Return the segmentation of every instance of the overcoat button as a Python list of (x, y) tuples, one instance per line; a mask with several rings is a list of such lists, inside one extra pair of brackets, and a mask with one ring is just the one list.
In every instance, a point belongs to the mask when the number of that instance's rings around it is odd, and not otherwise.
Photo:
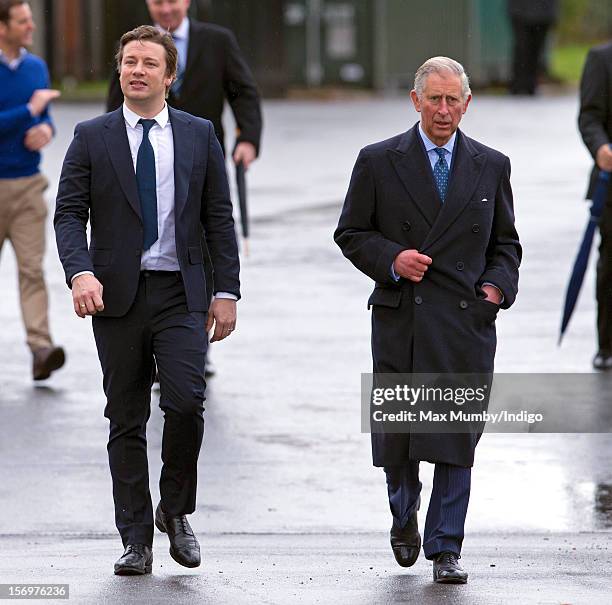
[(411, 223), (409, 221), (405, 221), (402, 226), (402, 229), (405, 231), (410, 231), (411, 227)]
[(460, 301), (459, 305), (461, 309), (466, 309), (468, 308), (468, 304), (465, 300), (461, 300), (463, 301)]
[(462, 271), (464, 268), (464, 263), (462, 261), (458, 261), (460, 262), (457, 262), (456, 267), (457, 270)]
[(422, 297), (418, 296), (417, 295), (414, 299), (414, 302), (418, 305), (420, 305), (423, 301), (422, 302)]
[(474, 224), (472, 227), (472, 232), (474, 233), (478, 233), (480, 231), (480, 227), (479, 224)]

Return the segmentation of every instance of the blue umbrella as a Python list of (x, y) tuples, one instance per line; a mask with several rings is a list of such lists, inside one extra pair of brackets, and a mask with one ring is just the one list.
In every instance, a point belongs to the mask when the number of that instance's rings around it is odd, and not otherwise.
[(594, 237), (595, 230), (601, 219), (608, 193), (611, 172), (600, 171), (592, 198), (589, 221), (576, 258), (566, 293), (565, 303), (558, 344), (560, 345), (576, 304), (586, 271)]

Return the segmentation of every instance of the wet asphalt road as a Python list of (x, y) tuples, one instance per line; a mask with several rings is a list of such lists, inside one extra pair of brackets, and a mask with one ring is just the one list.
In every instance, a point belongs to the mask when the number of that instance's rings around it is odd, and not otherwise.
[[(473, 578), (467, 587), (432, 587), (429, 566), (423, 559), (410, 571), (395, 566), (387, 542), (389, 521), (382, 470), (371, 468), (368, 436), (360, 433), (359, 398), (360, 373), (369, 371), (369, 318), (365, 303), (372, 285), (343, 259), (331, 238), (354, 160), (360, 147), (408, 128), (417, 118), (404, 99), (333, 102), (268, 102), (265, 107), (266, 132), (262, 158), (248, 175), (253, 222), (249, 258), (243, 258), (243, 291), (237, 333), (212, 349), (218, 375), (209, 384), (204, 445), (201, 457), (198, 508), (191, 521), (203, 544), (204, 566), (188, 572), (170, 560), (163, 535), (156, 534), (154, 576), (130, 584), (110, 573), (121, 548), (114, 529), (111, 489), (105, 447), (107, 428), (99, 367), (89, 321), (75, 317), (54, 246), (50, 224), (46, 271), (49, 284), (53, 334), (68, 351), (68, 365), (43, 385), (33, 387), (17, 303), (15, 267), (11, 249), (5, 245), (0, 266), (0, 368), (0, 581), (70, 582), (74, 603), (131, 602), (144, 593), (151, 602), (236, 602), (581, 603), (609, 603), (612, 512), (612, 439), (609, 434), (486, 434), (477, 451), (463, 562)], [(498, 320), (498, 372), (588, 373), (594, 349), (593, 273), (587, 278), (576, 315), (562, 348), (555, 346), (565, 283), (586, 217), (583, 195), (590, 161), (575, 130), (576, 102), (572, 95), (520, 101), (493, 97), (475, 99), (462, 125), (467, 134), (505, 152), (512, 160), (517, 222), (525, 251), (518, 302)], [(45, 155), (44, 169), (51, 182), (48, 197), (52, 209), (60, 166), (74, 124), (99, 112), (94, 105), (57, 106), (55, 111), (59, 135)], [(160, 466), (161, 415), (154, 392), (148, 434), (153, 495)], [(431, 488), (432, 468), (423, 464), (424, 494)], [(575, 410), (581, 406), (580, 395), (566, 403)]]

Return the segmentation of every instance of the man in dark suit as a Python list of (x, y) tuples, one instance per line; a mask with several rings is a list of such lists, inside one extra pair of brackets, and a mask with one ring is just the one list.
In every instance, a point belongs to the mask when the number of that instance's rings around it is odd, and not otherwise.
[[(58, 249), (78, 317), (91, 316), (107, 397), (105, 415), (111, 423), (108, 450), (112, 478), (116, 523), (126, 551), (115, 565), (115, 574), (151, 573), (153, 524), (169, 535), (171, 556), (180, 564), (192, 568), (200, 564), (199, 544), (185, 516), (195, 510), (198, 457), (203, 435), (204, 365), (208, 331), (215, 327), (211, 342), (229, 336), (236, 324), (236, 301), (239, 297), (239, 261), (223, 155), (211, 122), (168, 107), (164, 98), (176, 75), (177, 52), (171, 37), (150, 26), (142, 26), (123, 35), (117, 57), (125, 102), (118, 110), (78, 125), (63, 165), (54, 220)], [(162, 446), (161, 499), (154, 516), (149, 492), (146, 433), (155, 360), (160, 376), (160, 405), (165, 415)], [(209, 309), (201, 241), (207, 243), (215, 272), (215, 297)], [(85, 229), (91, 219), (91, 241), (88, 249)]]
[[(592, 172), (586, 199), (591, 199), (600, 170), (612, 172), (612, 150), (609, 146), (612, 142), (612, 42), (591, 49), (587, 57), (582, 76), (580, 90), (580, 109), (578, 122), (581, 135), (584, 142), (595, 162)], [(599, 370), (612, 370), (612, 189), (610, 187), (600, 226), (601, 238), (597, 268), (597, 278), (596, 293), (598, 308), (598, 351), (593, 360), (593, 367)]]
[[(212, 122), (219, 141), (224, 149), (224, 130), (222, 124), (222, 116), (225, 99), (229, 102), (236, 122), (238, 134), (232, 160), (237, 164), (243, 162), (247, 169), (259, 152), (262, 124), (259, 93), (251, 72), (241, 53), (233, 33), (226, 28), (196, 21), (187, 17), (190, 0), (147, 0), (147, 7), (153, 23), (160, 29), (171, 33), (176, 44), (179, 54), (177, 79), (171, 88), (168, 98), (169, 105)], [(112, 111), (121, 105), (123, 97), (116, 71), (111, 77), (107, 103), (107, 111)]]
[[(346, 257), (377, 283), (367, 305), (372, 307), (372, 349), (374, 374), (443, 373), (492, 374), (496, 344), (495, 321), (499, 308), (508, 308), (516, 298), (521, 250), (514, 224), (509, 158), (464, 135), (457, 127), (471, 100), (468, 79), (461, 65), (443, 56), (428, 60), (417, 72), (411, 98), (422, 119), (409, 131), (360, 150), (334, 239)], [(397, 563), (405, 567), (415, 564), (422, 543), (417, 524), (417, 511), (420, 503), (419, 460), (435, 463), (434, 484), (426, 519), (423, 543), (425, 556), (433, 562), (434, 581), (464, 583), (468, 576), (459, 563), (470, 490), (470, 475), (479, 434), (380, 433), (372, 431), (373, 465), (384, 467), (392, 516), (391, 543)]]
[(513, 33), (513, 47), (512, 74), (510, 86), (510, 93), (516, 95), (532, 95), (536, 93), (539, 72), (542, 67), (547, 34), (558, 18), (559, 6), (558, 0), (508, 0), (508, 12), (511, 22)]

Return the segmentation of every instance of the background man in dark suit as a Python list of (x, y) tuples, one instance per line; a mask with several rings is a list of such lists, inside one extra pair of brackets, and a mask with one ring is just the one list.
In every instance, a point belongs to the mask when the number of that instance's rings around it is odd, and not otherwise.
[[(235, 164), (242, 162), (247, 169), (259, 154), (262, 125), (260, 98), (255, 81), (231, 30), (215, 25), (199, 22), (187, 16), (191, 0), (147, 0), (146, 4), (152, 21), (158, 29), (172, 33), (178, 52), (178, 66), (177, 77), (170, 90), (168, 97), (168, 105), (212, 121), (221, 146), (225, 152), (225, 135), (222, 123), (222, 116), (225, 100), (229, 101), (236, 123), (237, 135), (233, 158)], [(117, 71), (111, 75), (107, 103), (107, 111), (115, 110), (124, 102)], [(207, 251), (204, 245), (206, 277), (209, 282), (214, 282)], [(206, 365), (206, 375), (211, 377), (215, 373), (209, 355)]]
[[(592, 172), (586, 198), (591, 199), (600, 170), (612, 171), (612, 151), (609, 146), (612, 141), (612, 42), (590, 49), (583, 71), (580, 89), (579, 129), (583, 140), (595, 162)], [(612, 186), (609, 191), (600, 226), (601, 239), (597, 269), (597, 281), (596, 294), (598, 306), (598, 350), (593, 361), (593, 366), (600, 370), (612, 370)]]
[[(236, 122), (238, 134), (233, 157), (235, 163), (243, 162), (247, 168), (259, 153), (262, 124), (259, 94), (252, 74), (241, 53), (233, 33), (226, 28), (196, 21), (187, 17), (190, 0), (147, 0), (147, 6), (153, 23), (159, 28), (172, 34), (179, 53), (177, 78), (170, 90), (167, 104), (196, 116), (205, 118), (211, 121), (222, 147), (224, 147), (224, 132), (222, 124), (222, 116), (225, 98), (229, 102)], [(121, 105), (123, 97), (116, 72), (112, 73), (107, 102), (107, 111), (112, 111)]]
[[(492, 373), (496, 344), (495, 319), (499, 308), (508, 308), (516, 298), (521, 250), (514, 224), (509, 158), (464, 135), (457, 127), (471, 99), (468, 80), (461, 65), (446, 57), (435, 57), (418, 68), (411, 97), (416, 110), (422, 115), (419, 123), (405, 133), (362, 149), (356, 162), (335, 238), (346, 258), (377, 283), (368, 303), (372, 308), (372, 354), (375, 373)], [(419, 460), (435, 463), (434, 483), (426, 520), (423, 544), (425, 556), (433, 561), (434, 581), (466, 583), (468, 574), (458, 565), (470, 490), (471, 467), (479, 434), (372, 433), (373, 463), (385, 469), (392, 516), (391, 543), (398, 564), (408, 567), (416, 562), (422, 541), (417, 526), (417, 511), (420, 501)]]
[(511, 94), (520, 95), (534, 95), (537, 89), (538, 77), (544, 63), (543, 58), (547, 36), (550, 29), (558, 19), (559, 5), (558, 0), (508, 0), (508, 11), (511, 22), (513, 34), (513, 48), (512, 71), (510, 90)]
[[(74, 309), (79, 317), (93, 316), (93, 328), (103, 373), (110, 432), (108, 447), (117, 525), (126, 551), (115, 565), (115, 574), (149, 574), (152, 563), (153, 514), (148, 482), (146, 433), (155, 358), (160, 378), (160, 406), (165, 414), (162, 448), (161, 499), (155, 514), (155, 525), (170, 537), (170, 555), (183, 566), (194, 567), (200, 564), (199, 545), (185, 516), (195, 510), (198, 457), (203, 435), (204, 365), (208, 331), (215, 325), (212, 341), (225, 339), (235, 327), (239, 282), (239, 261), (223, 155), (211, 122), (168, 107), (164, 98), (176, 74), (177, 52), (171, 37), (150, 26), (142, 26), (123, 35), (117, 57), (125, 103), (118, 110), (78, 125), (65, 159), (59, 185), (55, 221), (58, 250), (73, 297)], [(204, 236), (216, 272), (214, 300), (209, 309), (201, 243)], [(87, 220), (91, 219), (91, 240), (88, 252), (86, 233)]]

